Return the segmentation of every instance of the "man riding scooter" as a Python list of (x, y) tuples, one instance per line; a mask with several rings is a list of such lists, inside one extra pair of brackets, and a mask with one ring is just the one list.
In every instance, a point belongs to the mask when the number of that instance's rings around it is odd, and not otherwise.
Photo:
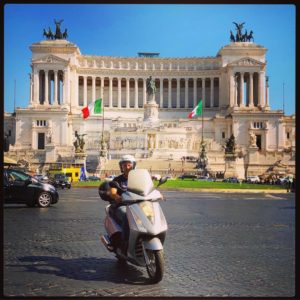
[[(129, 228), (128, 221), (126, 215), (126, 206), (122, 206), (122, 198), (121, 196), (122, 192), (118, 191), (115, 187), (110, 187), (107, 192), (108, 196), (112, 199), (109, 213), (123, 229), (122, 239), (123, 243), (123, 252), (126, 253), (128, 245), (129, 232)], [(119, 162), (120, 169), (122, 174), (114, 178), (113, 181), (117, 182), (122, 190), (126, 192), (128, 181), (128, 175), (131, 170), (135, 169), (136, 165), (136, 159), (131, 155), (124, 155)]]

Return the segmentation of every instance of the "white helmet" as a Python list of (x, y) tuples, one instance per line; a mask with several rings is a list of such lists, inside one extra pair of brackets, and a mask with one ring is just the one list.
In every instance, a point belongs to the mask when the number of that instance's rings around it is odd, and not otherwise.
[(129, 155), (123, 155), (120, 160), (119, 162), (119, 166), (122, 173), (123, 172), (121, 164), (124, 162), (131, 162), (133, 165), (133, 169), (135, 169), (136, 165), (136, 161), (134, 157), (135, 156)]

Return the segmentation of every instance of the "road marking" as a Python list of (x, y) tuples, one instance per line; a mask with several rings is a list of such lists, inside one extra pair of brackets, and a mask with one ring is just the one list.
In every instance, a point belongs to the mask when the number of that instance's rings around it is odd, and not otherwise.
[(265, 196), (266, 198), (270, 198), (276, 200), (285, 200), (285, 198), (280, 197), (272, 195), (273, 194), (266, 194)]

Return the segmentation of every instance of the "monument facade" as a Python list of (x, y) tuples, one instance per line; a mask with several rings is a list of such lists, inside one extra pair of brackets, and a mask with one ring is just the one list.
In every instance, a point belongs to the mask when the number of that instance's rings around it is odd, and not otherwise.
[[(158, 53), (139, 53), (137, 57), (122, 57), (83, 55), (77, 45), (67, 40), (67, 30), (62, 34), (60, 30), (61, 21), (56, 21), (56, 33), (51, 35), (51, 29), (43, 32), (46, 39), (31, 45), (32, 56), (28, 108), (17, 108), (15, 116), (5, 113), (5, 125), (7, 130), (14, 130), (10, 154), (17, 159), (24, 157), (37, 166), (59, 161), (74, 161), (79, 148), (74, 146), (76, 135), (84, 135), (87, 166), (98, 159), (102, 141), (105, 145), (107, 159), (117, 159), (124, 154), (132, 154), (138, 159), (179, 160), (184, 156), (198, 157), (201, 150), (202, 126), (201, 117), (188, 119), (188, 115), (198, 103), (199, 99), (203, 99), (203, 135), (206, 145), (208, 165), (211, 172), (224, 172), (226, 167), (224, 147), (229, 138), (233, 135), (236, 143), (235, 153), (239, 162), (239, 177), (261, 174), (278, 160), (285, 161), (289, 168), (295, 168), (295, 116), (285, 116), (282, 110), (270, 110), (269, 84), (267, 75), (266, 48), (253, 42), (253, 35), (243, 37), (240, 26), (236, 37), (230, 35), (230, 43), (221, 48), (215, 56), (208, 57), (176, 58), (160, 57)], [(80, 111), (98, 98), (103, 99), (102, 115), (91, 115), (88, 119), (84, 120)], [(101, 141), (102, 129), (104, 140)]]

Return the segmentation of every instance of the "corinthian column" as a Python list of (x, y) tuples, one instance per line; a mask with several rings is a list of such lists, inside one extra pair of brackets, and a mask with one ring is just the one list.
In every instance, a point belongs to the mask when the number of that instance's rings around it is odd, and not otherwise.
[(176, 107), (179, 108), (180, 108), (180, 78), (177, 78), (177, 103)]
[(48, 78), (48, 70), (45, 70), (45, 79), (44, 83), (45, 89), (45, 93), (44, 98), (45, 96), (44, 103), (44, 104), (48, 105), (49, 103), (49, 98), (48, 89), (49, 85)]
[(96, 100), (96, 86), (95, 82), (96, 80), (95, 76), (92, 76), (92, 102)]
[(138, 108), (138, 78), (135, 78), (135, 100), (134, 107), (137, 108)]
[(205, 99), (206, 101), (205, 96), (205, 78), (201, 78), (201, 83), (202, 95), (202, 99), (203, 109), (205, 106)]
[(239, 91), (240, 97), (240, 106), (244, 106), (244, 73), (241, 72), (240, 75), (240, 84), (239, 89), (240, 87)]
[(126, 108), (129, 108), (130, 106), (129, 89), (129, 85), (130, 81), (129, 83), (129, 78), (126, 78)]
[(109, 107), (110, 109), (113, 105), (112, 104), (112, 94), (113, 82), (113, 78), (111, 77), (109, 77)]
[(58, 71), (54, 71), (54, 103), (52, 104), (57, 105), (58, 103), (57, 97), (58, 95)]
[(100, 79), (100, 98), (101, 98), (103, 102), (103, 107), (104, 105), (103, 93), (104, 85), (104, 79), (102, 76)]
[(160, 81), (160, 106), (162, 109), (163, 105), (163, 78), (161, 78)]
[(210, 100), (210, 107), (213, 107), (214, 105), (214, 78), (210, 78), (211, 91)]
[(118, 78), (118, 108), (121, 108), (121, 78)]
[(253, 73), (250, 73), (249, 76), (249, 107), (253, 107)]
[(185, 78), (185, 108), (188, 108), (188, 78)]
[(33, 102), (37, 104), (39, 104), (39, 70), (37, 70), (36, 67), (33, 73)]
[(84, 82), (83, 87), (83, 106), (86, 107), (87, 105), (87, 77), (85, 76), (83, 76), (83, 84)]
[(193, 100), (194, 104), (194, 108), (197, 104), (197, 78), (194, 78), (193, 81), (193, 96), (194, 102)]
[(146, 78), (143, 78), (143, 103), (144, 105), (147, 101), (146, 88)]
[(170, 78), (168, 80), (168, 108), (171, 108), (172, 107), (171, 98), (172, 86), (172, 82)]
[(235, 78), (233, 72), (230, 73), (229, 82), (229, 99), (230, 107), (233, 107), (235, 104)]

